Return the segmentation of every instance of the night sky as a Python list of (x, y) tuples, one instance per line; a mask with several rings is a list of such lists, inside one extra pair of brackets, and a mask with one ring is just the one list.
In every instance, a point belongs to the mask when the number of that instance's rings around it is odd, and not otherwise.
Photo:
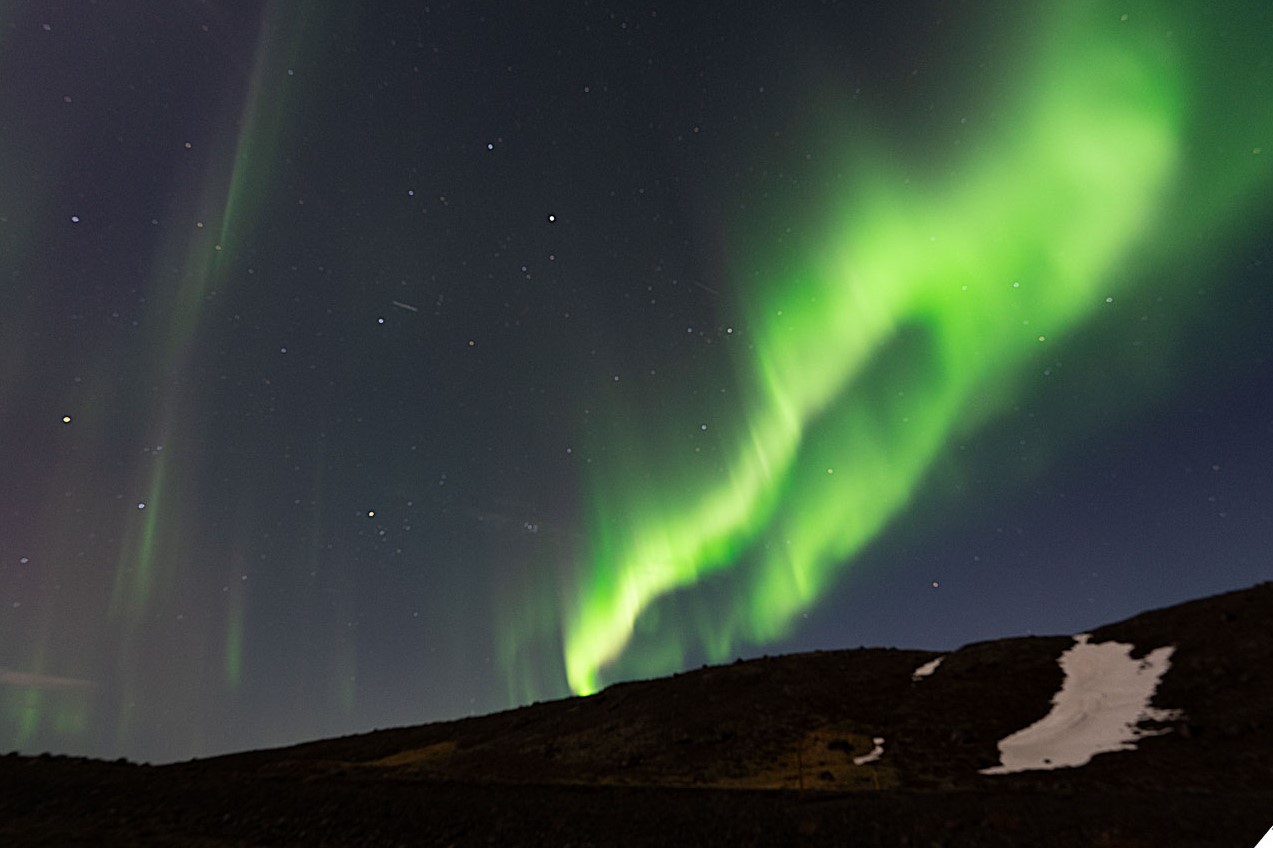
[(1273, 9), (1263, 0), (1000, 2), (348, 2), (0, 0), (0, 748), (164, 761), (481, 713), (737, 657), (873, 645), (939, 649), (1022, 633), (1072, 633), (1144, 610), (1269, 579), (1273, 571)]

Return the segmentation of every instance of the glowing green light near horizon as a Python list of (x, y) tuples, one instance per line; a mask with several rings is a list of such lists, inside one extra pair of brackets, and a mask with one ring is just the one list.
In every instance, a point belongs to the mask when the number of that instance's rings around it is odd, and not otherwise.
[[(687, 473), (654, 480), (630, 467), (598, 476), (590, 566), (563, 623), (567, 680), (580, 695), (597, 690), (602, 669), (623, 657), (641, 617), (662, 597), (724, 569), (745, 586), (737, 602), (698, 633), (710, 658), (720, 660), (738, 638), (761, 642), (785, 634), (793, 617), (816, 601), (836, 572), (906, 506), (931, 465), (956, 434), (966, 434), (1008, 404), (1030, 358), (1104, 307), (1133, 279), (1132, 261), (1151, 244), (1160, 255), (1181, 251), (1190, 227), (1225, 204), (1215, 193), (1182, 199), (1178, 192), (1191, 90), (1176, 44), (1161, 21), (1144, 25), (1072, 3), (1058, 12), (1064, 19), (1039, 24), (1047, 40), (1031, 53), (1034, 70), (1020, 80), (1021, 109), (942, 183), (912, 186), (887, 156), (858, 154), (850, 190), (823, 251), (769, 276), (744, 298), (752, 344), (742, 368), (743, 422), (722, 454), (726, 471), (714, 480)], [(1234, 190), (1254, 181), (1250, 146), (1213, 182)], [(669, 633), (653, 662), (662, 672), (678, 666), (689, 634)], [(1262, 134), (1272, 125), (1266, 108), (1246, 128)], [(633, 436), (632, 453), (652, 449)]]

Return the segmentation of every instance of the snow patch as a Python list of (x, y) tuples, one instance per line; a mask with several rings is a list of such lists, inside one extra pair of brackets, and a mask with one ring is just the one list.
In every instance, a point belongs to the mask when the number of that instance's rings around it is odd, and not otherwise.
[(1168, 731), (1142, 729), (1138, 723), (1148, 720), (1165, 721), (1180, 718), (1181, 712), (1148, 706), (1163, 675), (1168, 669), (1173, 646), (1158, 648), (1140, 660), (1130, 657), (1134, 645), (1115, 642), (1089, 644), (1090, 634), (1078, 634), (1075, 644), (1057, 659), (1065, 675), (1061, 688), (1054, 696), (1052, 710), (1042, 720), (999, 741), (1001, 765), (981, 770), (981, 774), (1002, 774), (1030, 770), (1083, 766), (1097, 753), (1134, 749), (1136, 740)]
[(869, 754), (853, 758), (854, 765), (863, 765), (878, 761), (883, 753), (883, 745), (885, 741), (883, 737), (873, 737), (874, 748)]
[(944, 655), (922, 665), (915, 669), (911, 676), (912, 681), (916, 681), (929, 676), (938, 668), (944, 658)]

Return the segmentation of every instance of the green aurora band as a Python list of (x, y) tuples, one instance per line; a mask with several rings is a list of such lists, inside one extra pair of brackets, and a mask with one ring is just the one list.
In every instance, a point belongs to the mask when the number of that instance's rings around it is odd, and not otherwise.
[[(1227, 36), (1209, 34), (1224, 10), (1174, 10), (1170, 20), (1153, 4), (1064, 3), (1038, 19), (1037, 43), (1025, 45), (1031, 70), (1017, 79), (1008, 101), (1017, 104), (961, 163), (927, 186), (913, 185), (887, 153), (855, 151), (847, 192), (823, 249), (767, 276), (741, 297), (748, 347), (739, 367), (738, 428), (721, 443), (722, 474), (711, 477), (668, 458), (656, 424), (639, 433), (630, 422), (615, 425), (623, 444), (592, 480), (593, 526), (584, 570), (562, 621), (566, 678), (575, 694), (589, 694), (624, 673), (665, 673), (679, 667), (691, 643), (719, 662), (740, 639), (758, 643), (788, 634), (793, 619), (813, 605), (843, 567), (906, 507), (943, 451), (1011, 405), (1024, 373), (1040, 352), (1108, 308), (1151, 269), (1195, 261), (1200, 245), (1267, 181), (1273, 94), (1257, 79), (1270, 77), (1259, 43), (1268, 43), (1269, 16), (1241, 4), (1234, 7), (1260, 19), (1246, 31), (1232, 18)], [(698, 644), (679, 628), (661, 626), (655, 603), (727, 570), (735, 603), (698, 623)], [(657, 648), (631, 657), (635, 633)]]

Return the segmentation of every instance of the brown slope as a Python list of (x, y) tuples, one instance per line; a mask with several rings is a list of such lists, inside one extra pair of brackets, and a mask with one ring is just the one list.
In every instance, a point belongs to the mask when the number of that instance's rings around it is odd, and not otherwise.
[[(1142, 740), (1137, 750), (1099, 755), (1086, 767), (991, 777), (976, 772), (997, 759), (996, 741), (1045, 715), (1062, 677), (1055, 660), (1073, 641), (1068, 637), (1007, 639), (970, 645), (949, 654), (931, 677), (912, 682), (910, 673), (936, 653), (872, 649), (769, 658), (611, 687), (597, 696), (540, 704), (499, 714), (155, 768), (56, 758), (0, 757), (0, 845), (246, 846), (251, 845), (827, 845), (1064, 846), (1253, 845), (1273, 821), (1268, 669), (1273, 658), (1273, 583), (1144, 614), (1094, 631), (1093, 639), (1132, 642), (1140, 655), (1169, 643), (1177, 650), (1154, 704), (1186, 712), (1167, 735)], [(853, 766), (875, 735), (886, 738), (879, 763)]]
[[(947, 655), (934, 675), (915, 682), (910, 673), (937, 653), (886, 649), (831, 651), (736, 662), (655, 680), (618, 684), (592, 697), (567, 699), (459, 721), (392, 730), (228, 758), (222, 762), (237, 769), (302, 767), (320, 772), (374, 769), (383, 776), (493, 782), (875, 790), (896, 787), (952, 789), (1009, 783), (1061, 787), (1088, 780), (1107, 786), (1176, 786), (1201, 790), (1273, 786), (1270, 669), (1273, 663), (1273, 582), (1152, 612), (1095, 630), (1092, 640), (1132, 642), (1137, 657), (1164, 645), (1175, 645), (1175, 655), (1153, 704), (1185, 712), (1165, 736), (1142, 740), (1138, 751), (1099, 755), (1085, 768), (983, 778), (977, 771), (998, 762), (997, 741), (1045, 716), (1063, 677), (1056, 658), (1073, 643), (1071, 637), (1026, 637), (971, 644)], [(856, 767), (852, 759), (870, 752), (872, 737), (885, 738), (885, 754), (877, 763)]]
[[(519, 783), (616, 783), (658, 785), (799, 787), (803, 765), (810, 781), (827, 769), (848, 780), (852, 757), (870, 752), (873, 730), (887, 723), (911, 687), (910, 671), (936, 654), (929, 652), (866, 649), (768, 658), (699, 670), (657, 680), (618, 684), (592, 697), (543, 703), (494, 715), (422, 727), (385, 731), (285, 749), (266, 759), (254, 754), (232, 759), (239, 765), (287, 761), (331, 768), (373, 767), (423, 776)], [(857, 780), (874, 782), (871, 772), (863, 771)]]

